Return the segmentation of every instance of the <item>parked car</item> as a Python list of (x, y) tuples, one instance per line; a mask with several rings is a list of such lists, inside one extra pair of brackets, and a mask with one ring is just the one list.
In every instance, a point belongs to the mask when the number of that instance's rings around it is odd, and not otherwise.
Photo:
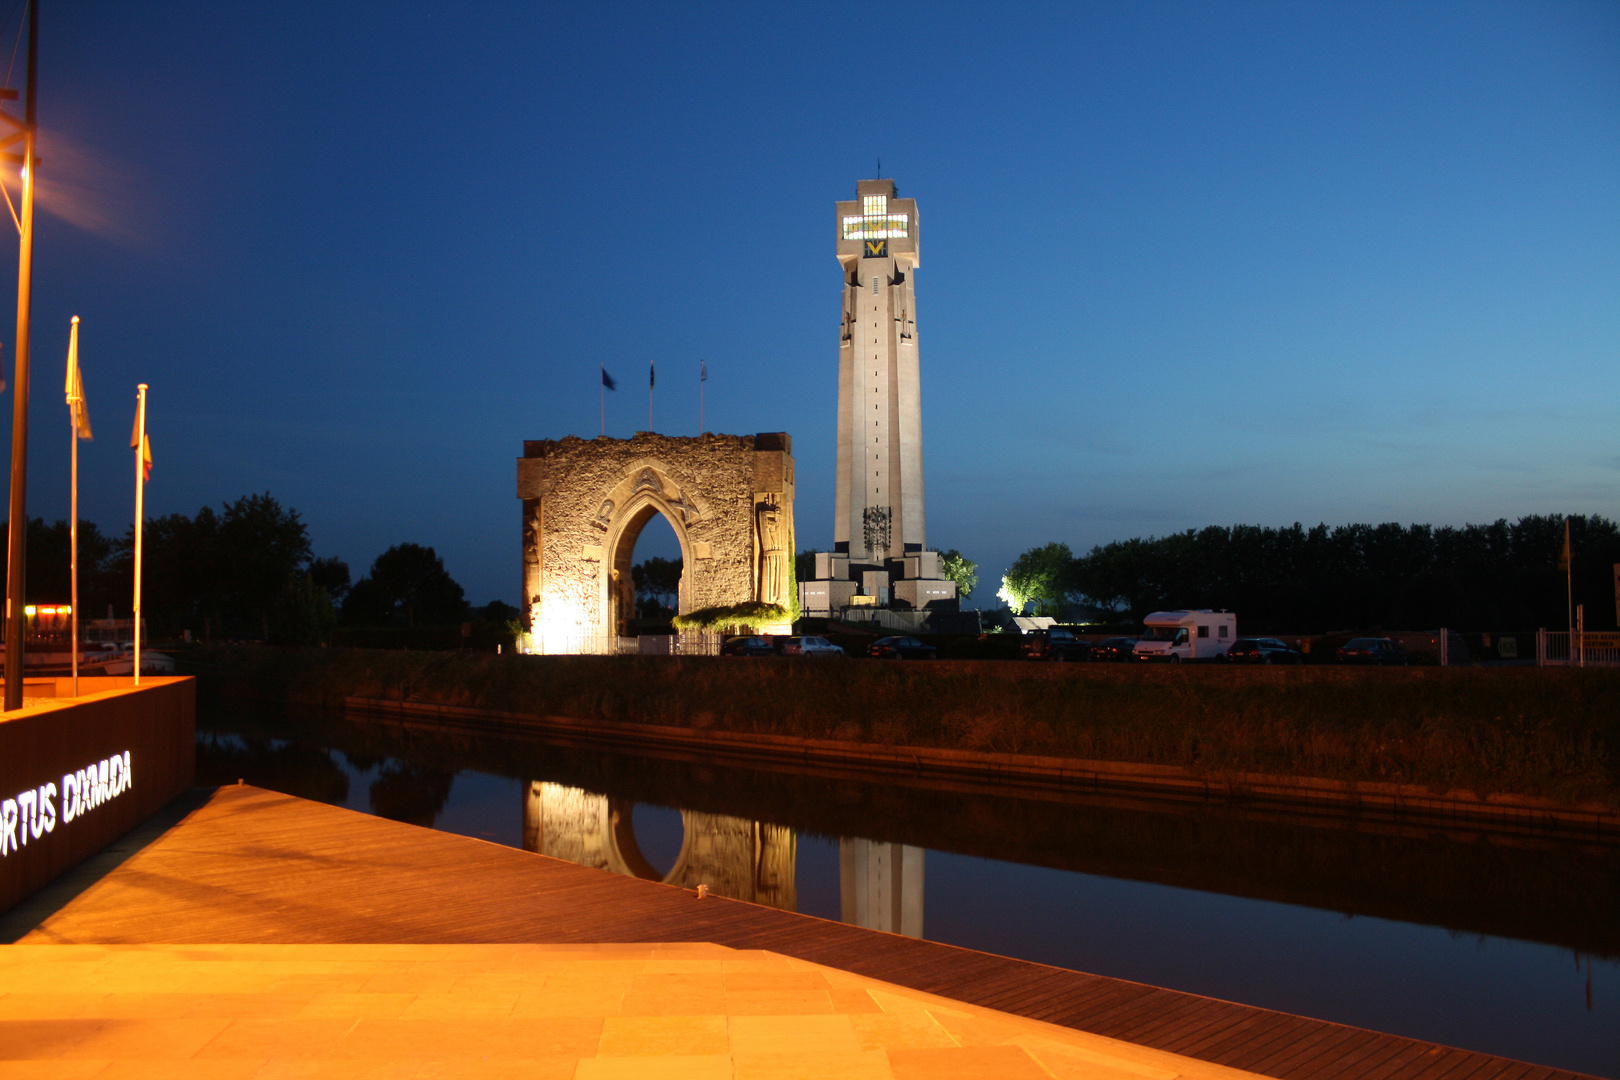
[(871, 657), (898, 659), (934, 659), (937, 655), (936, 647), (907, 636), (888, 636), (876, 640), (869, 646), (868, 653)]
[(1389, 638), (1364, 637), (1351, 639), (1338, 649), (1336, 654), (1338, 662), (1349, 664), (1378, 665), (1405, 665), (1409, 663), (1409, 654)]
[(776, 650), (767, 639), (757, 636), (741, 636), (728, 639), (721, 645), (720, 656), (760, 657), (775, 655)]
[(1133, 659), (1135, 646), (1138, 640), (1134, 637), (1111, 637), (1093, 644), (1089, 652), (1088, 659), (1095, 662), (1129, 662)]
[(1227, 661), (1231, 663), (1264, 664), (1303, 664), (1303, 655), (1279, 640), (1272, 638), (1242, 638), (1235, 641), (1226, 654)]
[(1068, 630), (1054, 627), (1031, 631), (1023, 636), (1023, 651), (1026, 658), (1033, 660), (1076, 661), (1085, 660), (1090, 651), (1090, 643), (1077, 638)]
[(780, 647), (781, 654), (785, 656), (810, 656), (843, 657), (845, 653), (842, 647), (832, 644), (822, 637), (816, 636), (797, 636), (784, 639)]

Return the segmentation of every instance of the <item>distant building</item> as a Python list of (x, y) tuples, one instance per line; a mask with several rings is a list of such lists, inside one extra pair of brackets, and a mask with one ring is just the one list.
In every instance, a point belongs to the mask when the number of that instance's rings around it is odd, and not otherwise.
[(835, 615), (859, 595), (867, 605), (955, 611), (956, 586), (941, 575), (938, 553), (927, 550), (923, 482), (920, 385), (914, 276), (919, 263), (917, 202), (898, 198), (893, 180), (858, 181), (856, 200), (836, 203), (836, 251), (844, 279), (839, 359), (837, 488), (833, 552), (817, 555), (814, 579), (800, 585), (801, 607), (806, 615)]

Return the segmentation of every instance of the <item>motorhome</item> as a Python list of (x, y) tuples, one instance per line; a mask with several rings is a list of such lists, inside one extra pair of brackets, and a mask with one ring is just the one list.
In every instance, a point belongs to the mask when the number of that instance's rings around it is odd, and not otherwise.
[(1235, 614), (1222, 610), (1199, 609), (1157, 612), (1147, 615), (1144, 620), (1144, 632), (1135, 645), (1134, 658), (1139, 661), (1178, 662), (1207, 662), (1221, 660), (1237, 636)]

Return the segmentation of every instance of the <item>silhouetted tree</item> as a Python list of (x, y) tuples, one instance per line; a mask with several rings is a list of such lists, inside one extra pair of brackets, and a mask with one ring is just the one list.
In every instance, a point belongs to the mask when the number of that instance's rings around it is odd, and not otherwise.
[[(1562, 627), (1567, 619), (1564, 574), (1558, 567), (1564, 517), (1532, 514), (1516, 521), (1456, 527), (1386, 523), (1304, 527), (1214, 526), (1158, 538), (1139, 538), (1098, 546), (1074, 563), (1074, 586), (1093, 602), (1139, 617), (1152, 610), (1193, 607), (1227, 608), (1239, 612), (1240, 624), (1255, 632), (1318, 632), (1375, 627), (1408, 628), (1447, 626), (1496, 630)], [(1589, 629), (1614, 627), (1613, 565), (1620, 560), (1620, 526), (1602, 517), (1571, 516), (1575, 601), (1585, 604)]]
[(480, 608), (474, 609), (473, 614), (476, 619), (490, 623), (503, 626), (512, 621), (519, 618), (520, 612), (517, 607), (498, 600), (494, 600)]
[(632, 567), (632, 579), (641, 615), (650, 618), (673, 612), (678, 599), (679, 586), (683, 565), (682, 560), (673, 560), (654, 556)]
[[(63, 519), (47, 526), (42, 518), (29, 520), (27, 534), (27, 576), (26, 603), (65, 604), (71, 598), (69, 524)], [(79, 525), (79, 582), (81, 617), (90, 618), (102, 613), (107, 602), (129, 604), (131, 591), (127, 581), (119, 582), (109, 574), (114, 544), (92, 522), (81, 521)]]
[(433, 548), (408, 543), (392, 546), (375, 560), (368, 575), (355, 583), (350, 590), (343, 606), (343, 621), (352, 625), (442, 625), (463, 621), (468, 607), (462, 587), (451, 578)]
[(351, 585), (350, 568), (346, 562), (335, 557), (324, 557), (311, 560), (308, 567), (308, 574), (312, 582), (326, 592), (332, 605), (336, 608), (341, 605)]
[(337, 625), (338, 617), (328, 591), (315, 581), (310, 570), (290, 576), (275, 613), (271, 640), (278, 644), (301, 646), (313, 646), (323, 643), (332, 629)]
[[(329, 610), (348, 585), (348, 567), (338, 559), (311, 560), (307, 530), (298, 513), (267, 494), (245, 496), (216, 510), (205, 506), (193, 517), (177, 513), (148, 519), (143, 530), (143, 615), (155, 634), (194, 631), (258, 636), (268, 630), (279, 640), (306, 639), (309, 626), (323, 621), (315, 595), (299, 595), (306, 570)], [(133, 528), (115, 541), (103, 535), (92, 522), (79, 522), (81, 617), (97, 618), (110, 603), (118, 615), (128, 617), (133, 599)], [(36, 519), (29, 526), (29, 597), (42, 602), (63, 602), (69, 597), (69, 526), (64, 520), (49, 526)], [(304, 620), (296, 626), (272, 626), (285, 616)]]

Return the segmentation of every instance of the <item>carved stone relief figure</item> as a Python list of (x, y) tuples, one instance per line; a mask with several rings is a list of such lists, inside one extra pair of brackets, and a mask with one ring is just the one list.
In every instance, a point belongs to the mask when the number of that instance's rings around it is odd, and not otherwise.
[(791, 558), (787, 523), (781, 510), (779, 496), (769, 495), (759, 502), (757, 508), (761, 558), (759, 581), (759, 598), (761, 602), (788, 606), (791, 583)]
[(532, 631), (536, 626), (534, 612), (539, 607), (541, 560), (541, 499), (529, 499), (524, 501), (522, 552), (523, 556), (524, 607), (531, 612), (529, 624)]
[(891, 540), (891, 512), (889, 507), (867, 507), (863, 513), (864, 544), (870, 556), (881, 558), (887, 555)]
[(613, 621), (616, 633), (624, 637), (628, 632), (630, 620), (635, 617), (635, 594), (633, 582), (628, 575), (624, 575), (616, 568), (610, 572), (610, 598), (613, 608)]

